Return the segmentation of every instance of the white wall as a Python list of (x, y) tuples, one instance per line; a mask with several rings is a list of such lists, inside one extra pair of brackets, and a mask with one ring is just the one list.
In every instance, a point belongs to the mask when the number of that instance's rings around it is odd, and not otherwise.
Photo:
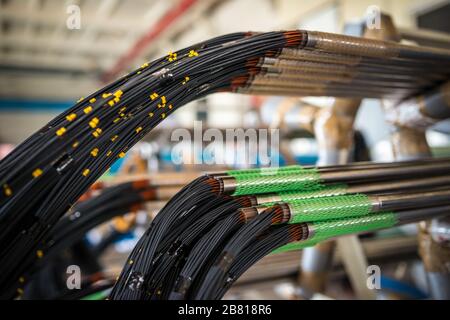
[(12, 112), (0, 111), (0, 143), (10, 143), (14, 144), (19, 143), (25, 139), (37, 130), (44, 126), (48, 122), (58, 114), (54, 112)]

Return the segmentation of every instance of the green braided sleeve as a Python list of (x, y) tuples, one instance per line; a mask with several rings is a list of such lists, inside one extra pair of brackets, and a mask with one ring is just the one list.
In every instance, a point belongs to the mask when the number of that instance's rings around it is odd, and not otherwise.
[(236, 189), (233, 195), (235, 196), (268, 193), (272, 193), (285, 191), (317, 189), (321, 187), (321, 182), (319, 174), (316, 169), (301, 169), (303, 170), (280, 173), (280, 172), (275, 175), (263, 174), (265, 175), (238, 175), (234, 177), (236, 181)]
[(347, 186), (344, 184), (338, 184), (340, 185), (325, 186), (322, 188), (316, 190), (294, 191), (280, 192), (278, 194), (283, 202), (291, 202), (299, 200), (315, 198), (328, 197), (340, 195), (345, 195), (347, 192)]
[(281, 173), (290, 172), (295, 172), (305, 170), (302, 166), (298, 165), (294, 165), (290, 166), (280, 167), (256, 168), (252, 169), (230, 170), (225, 172), (230, 176), (235, 177), (239, 175), (247, 175), (251, 176), (266, 175), (276, 175)]
[(349, 219), (334, 220), (312, 223), (309, 225), (313, 233), (313, 239), (319, 239), (336, 237), (344, 235), (361, 233), (395, 226), (397, 222), (395, 214), (390, 212), (385, 213), (374, 214), (366, 216)]
[(381, 229), (393, 227), (398, 223), (394, 213), (386, 212), (367, 216), (348, 219), (334, 220), (312, 223), (310, 224), (311, 232), (313, 233), (312, 238), (302, 241), (293, 242), (285, 245), (271, 252), (276, 253), (305, 249), (304, 248), (313, 246), (322, 241), (335, 237), (359, 233), (373, 231)]
[(261, 195), (257, 197), (259, 203), (266, 205), (273, 205), (277, 203), (283, 202), (288, 203), (301, 200), (315, 198), (328, 197), (340, 195), (343, 195), (347, 193), (347, 186), (344, 184), (337, 184), (335, 185), (325, 186), (321, 186), (320, 188), (312, 190), (296, 191), (292, 191), (280, 192), (275, 194)]
[(372, 206), (370, 199), (366, 195), (360, 194), (353, 195), (343, 195), (331, 197), (315, 198), (296, 201), (289, 203), (291, 214), (290, 223), (313, 222), (318, 221), (367, 215), (371, 212)]

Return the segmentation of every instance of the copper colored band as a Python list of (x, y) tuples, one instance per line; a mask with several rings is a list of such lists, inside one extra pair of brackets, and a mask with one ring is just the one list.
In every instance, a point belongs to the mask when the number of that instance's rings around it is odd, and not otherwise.
[(269, 194), (267, 195), (260, 195), (256, 196), (257, 203), (260, 204), (276, 202), (280, 202), (281, 201), (281, 197), (279, 195), (275, 194)]

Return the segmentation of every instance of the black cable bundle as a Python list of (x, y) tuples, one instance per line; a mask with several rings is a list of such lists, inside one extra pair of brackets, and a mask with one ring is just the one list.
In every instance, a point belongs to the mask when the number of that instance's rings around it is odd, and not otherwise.
[(261, 259), (276, 249), (286, 244), (296, 241), (300, 241), (307, 238), (307, 229), (304, 225), (301, 224), (297, 225), (286, 225), (272, 226), (262, 235), (260, 239), (249, 244), (240, 252), (232, 262), (227, 272), (227, 276), (223, 278), (222, 283), (218, 284), (219, 288), (211, 299), (221, 299), (234, 282), (252, 266)]
[[(73, 248), (81, 243), (82, 239), (87, 232), (95, 227), (116, 217), (142, 208), (142, 204), (147, 201), (156, 199), (156, 192), (155, 187), (150, 185), (148, 180), (137, 180), (139, 181), (128, 182), (107, 188), (103, 189), (99, 195), (81, 202), (73, 207), (70, 212), (59, 221), (50, 231), (46, 238), (40, 245), (38, 250), (39, 254), (30, 264), (32, 265), (27, 272), (22, 278), (21, 285), (27, 285), (41, 275), (35, 273), (43, 269), (43, 273), (50, 269), (48, 265), (57, 264), (60, 259), (58, 258), (66, 249)], [(107, 242), (101, 243), (101, 247), (89, 248), (85, 250), (91, 251), (89, 259), (98, 258), (101, 253), (112, 240), (107, 238)], [(64, 267), (61, 272), (51, 271), (56, 274), (65, 274)], [(65, 267), (69, 264), (64, 259)], [(96, 271), (100, 271), (98, 266)], [(79, 246), (75, 249), (79, 250)]]
[[(145, 192), (122, 192), (113, 199), (102, 204), (94, 203), (98, 201), (87, 202), (84, 208), (74, 207), (73, 211), (67, 216), (61, 219), (50, 232), (48, 236), (48, 240), (44, 240), (44, 245), (41, 249), (43, 254), (43, 260), (49, 258), (78, 241), (90, 230), (99, 225), (110, 220), (115, 217), (123, 215), (141, 208), (141, 204), (146, 201), (151, 200), (152, 196), (148, 197), (149, 193)], [(92, 200), (100, 200), (96, 198)]]
[(71, 292), (74, 294), (73, 290), (68, 290), (67, 285), (68, 273), (67, 275), (68, 266), (77, 265), (81, 271), (81, 290), (76, 290), (77, 294), (82, 292), (90, 286), (100, 280), (105, 279), (102, 266), (97, 255), (87, 243), (83, 241), (79, 241), (68, 248), (61, 254), (53, 256), (53, 258), (40, 265), (37, 272), (30, 272), (29, 278), (24, 278), (25, 287), (18, 290), (23, 291), (19, 297), (23, 300), (50, 300), (59, 299)]
[(236, 257), (246, 246), (252, 242), (272, 225), (283, 221), (283, 210), (278, 207), (276, 208), (267, 210), (262, 214), (254, 218), (249, 222), (243, 225), (227, 242), (218, 258), (216, 260), (214, 264), (209, 270), (195, 295), (195, 299), (204, 300), (215, 296), (215, 293), (219, 290), (218, 286), (222, 283), (226, 282), (229, 269)]
[(229, 216), (221, 220), (214, 226), (195, 244), (187, 257), (184, 265), (181, 269), (174, 286), (174, 288), (170, 294), (169, 299), (178, 300), (185, 299), (191, 296), (191, 292), (196, 290), (197, 285), (202, 282), (206, 272), (211, 266), (220, 251), (218, 251), (226, 240), (231, 236), (245, 223), (246, 219), (244, 215), (239, 211), (234, 211), (229, 214)]
[(161, 254), (155, 262), (155, 268), (150, 273), (148, 291), (153, 293), (153, 298), (158, 299), (168, 299), (170, 292), (166, 290), (171, 288), (177, 278), (179, 272), (178, 267), (182, 267), (184, 260), (189, 254), (192, 245), (196, 243), (213, 225), (225, 217), (241, 208), (246, 207), (252, 204), (250, 197), (233, 198), (226, 196), (220, 202), (203, 205), (189, 215), (185, 221), (179, 223), (174, 230), (169, 231), (164, 240), (165, 244), (158, 249)]
[(212, 204), (220, 204), (221, 198), (218, 197), (220, 186), (217, 180), (204, 176), (195, 180), (184, 188), (168, 202), (155, 218), (146, 232), (141, 238), (130, 255), (128, 262), (122, 271), (117, 284), (114, 288), (111, 294), (111, 299), (140, 299), (151, 296), (155, 293), (151, 291), (151, 284), (149, 280), (151, 276), (149, 272), (154, 268), (156, 263), (163, 254), (157, 251), (160, 245), (168, 247), (163, 240), (166, 235), (171, 233), (170, 229), (175, 228), (187, 218), (191, 212), (195, 211), (202, 204), (208, 206)]
[[(445, 82), (450, 74), (450, 51), (431, 48), (420, 48), (393, 43), (318, 32), (296, 30), (281, 32), (253, 33), (236, 33), (215, 38), (179, 51), (144, 65), (78, 102), (31, 136), (0, 162), (0, 285), (2, 298), (14, 298), (20, 280), (38, 253), (39, 245), (57, 222), (95, 181), (116, 161), (157, 125), (182, 105), (210, 94), (223, 91), (262, 94), (283, 94), (356, 97), (387, 97), (403, 99)], [(145, 235), (152, 240), (144, 242), (151, 247), (137, 248), (136, 255), (142, 250), (152, 264), (159, 243), (166, 232), (175, 225), (177, 216), (170, 215), (177, 206), (172, 202), (168, 215), (171, 219), (158, 219), (151, 234)], [(138, 271), (131, 278), (140, 286), (142, 276)], [(132, 290), (123, 298), (137, 298), (142, 295)], [(351, 68), (350, 81), (347, 74), (341, 72)], [(388, 79), (394, 80), (395, 84), (384, 85)], [(306, 79), (299, 76), (305, 70)], [(137, 269), (149, 270), (147, 265)]]
[(176, 109), (190, 101), (218, 91), (229, 91), (245, 83), (252, 68), (249, 59), (269, 54), (286, 46), (297, 46), (301, 40), (301, 32), (273, 32), (255, 35), (238, 33), (213, 39), (177, 52), (143, 66), (84, 99), (49, 123), (19, 146), (0, 162), (0, 185), (2, 189), (0, 196), (0, 283), (3, 298), (12, 297), (20, 277), (29, 266), (29, 257), (37, 254), (37, 247), (55, 223), (70, 207), (118, 158), (123, 156), (140, 139)]

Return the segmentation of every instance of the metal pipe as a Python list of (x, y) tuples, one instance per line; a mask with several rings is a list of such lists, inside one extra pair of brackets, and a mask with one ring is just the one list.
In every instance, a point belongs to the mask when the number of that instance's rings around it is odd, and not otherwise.
[[(425, 267), (430, 295), (435, 299), (450, 299), (450, 269), (447, 267), (450, 263), (450, 247), (435, 242), (429, 230), (431, 221), (419, 223), (419, 242), (418, 250)], [(425, 135), (424, 131), (402, 126), (396, 126), (391, 137), (394, 153), (396, 159), (405, 160), (418, 159), (429, 156), (431, 153)], [(419, 126), (420, 122), (407, 121), (402, 123), (406, 125)], [(422, 129), (428, 125), (422, 122), (421, 127)], [(437, 218), (435, 222), (440, 221)]]
[(450, 185), (450, 175), (445, 176), (429, 177), (424, 178), (410, 179), (377, 183), (359, 184), (354, 185), (350, 185), (346, 188), (348, 193), (372, 193), (391, 192), (396, 190), (400, 190), (417, 189), (422, 188), (439, 186)]
[(385, 102), (386, 120), (398, 126), (417, 128), (423, 130), (432, 125), (442, 120), (450, 117), (450, 81), (434, 89), (430, 90), (424, 94), (418, 96), (407, 100), (397, 105), (397, 104), (390, 102)]
[(320, 173), (321, 180), (326, 183), (341, 182), (348, 182), (362, 180), (385, 180), (389, 178), (394, 178), (407, 177), (413, 175), (423, 175), (421, 176), (436, 174), (450, 174), (450, 163), (441, 163), (433, 164), (429, 164), (419, 165), (412, 164), (399, 167), (375, 168), (370, 170), (364, 169), (359, 169), (340, 172), (328, 172)]
[(369, 198), (372, 202), (373, 205), (372, 212), (385, 211), (398, 210), (410, 208), (415, 208), (424, 207), (432, 205), (439, 205), (446, 204), (450, 203), (450, 189), (441, 190), (426, 192), (419, 192), (403, 194), (382, 195), (374, 196), (369, 196)]

